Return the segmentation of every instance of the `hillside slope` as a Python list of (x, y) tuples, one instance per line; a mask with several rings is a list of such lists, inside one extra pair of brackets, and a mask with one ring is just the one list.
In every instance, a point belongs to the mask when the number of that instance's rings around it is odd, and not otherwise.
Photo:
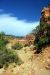
[(15, 65), (15, 68), (13, 63), (13, 65), (11, 64), (7, 70), (1, 69), (0, 70), (0, 71), (4, 71), (2, 72), (4, 73), (0, 72), (0, 75), (50, 75), (50, 46), (49, 46), (44, 49), (42, 54), (34, 54), (34, 50), (33, 52), (30, 47), (25, 47), (21, 50), (17, 50), (19, 51), (16, 50), (16, 51), (18, 54), (21, 59), (22, 59), (23, 63), (20, 65)]

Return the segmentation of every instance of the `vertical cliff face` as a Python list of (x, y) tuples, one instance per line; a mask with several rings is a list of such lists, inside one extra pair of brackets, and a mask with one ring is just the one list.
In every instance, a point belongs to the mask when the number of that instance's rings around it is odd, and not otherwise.
[(46, 23), (50, 24), (50, 5), (49, 3), (48, 7), (44, 7), (41, 13), (41, 21), (48, 22)]

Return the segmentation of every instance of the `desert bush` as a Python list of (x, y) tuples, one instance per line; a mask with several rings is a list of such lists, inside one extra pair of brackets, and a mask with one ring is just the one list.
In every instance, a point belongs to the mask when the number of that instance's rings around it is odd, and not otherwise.
[(17, 53), (16, 53), (12, 50), (10, 50), (6, 49), (6, 41), (2, 39), (0, 39), (0, 68), (1, 68), (5, 65), (7, 68), (9, 64), (10, 63), (14, 63), (12, 62), (19, 63), (19, 59)]
[(17, 54), (12, 50), (9, 50), (5, 48), (1, 50), (0, 51), (0, 68), (4, 66), (4, 65), (7, 66), (8, 66), (9, 63), (14, 63), (12, 62), (19, 63), (19, 58)]
[(20, 50), (22, 47), (23, 46), (19, 43), (17, 43), (11, 47), (14, 49)]
[(6, 46), (7, 42), (8, 44), (7, 40), (4, 40), (0, 39), (0, 49), (1, 49)]
[(7, 49), (6, 47), (7, 41), (4, 37), (5, 35), (2, 33), (0, 33), (0, 68), (2, 68), (4, 66), (8, 67), (9, 63), (14, 63), (14, 62), (18, 64), (21, 64), (21, 61), (18, 56), (16, 52), (12, 50)]
[(44, 38), (39, 39), (38, 43), (36, 45), (36, 49), (40, 51), (41, 51), (41, 48), (47, 45), (49, 41), (48, 42), (48, 37), (44, 37)]

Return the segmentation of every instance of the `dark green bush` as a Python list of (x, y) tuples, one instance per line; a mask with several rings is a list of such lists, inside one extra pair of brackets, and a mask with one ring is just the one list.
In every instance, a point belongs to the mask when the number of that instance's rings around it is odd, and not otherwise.
[(43, 21), (41, 21), (39, 26), (36, 28), (35, 39), (34, 43), (38, 52), (41, 52), (42, 48), (47, 45), (50, 44), (50, 25), (47, 23)]
[(11, 47), (14, 49), (20, 50), (22, 47), (23, 46), (19, 43), (17, 43), (13, 46)]
[(39, 39), (38, 43), (36, 44), (36, 48), (39, 49), (40, 49), (47, 44), (48, 44), (49, 40), (48, 42), (48, 37), (44, 37), (44, 38)]

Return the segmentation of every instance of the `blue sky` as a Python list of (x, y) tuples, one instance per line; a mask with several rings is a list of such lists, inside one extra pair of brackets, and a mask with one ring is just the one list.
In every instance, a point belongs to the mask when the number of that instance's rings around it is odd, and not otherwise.
[(37, 25), (39, 25), (40, 18), (41, 12), (41, 11), (43, 8), (43, 7), (47, 6), (50, 1), (48, 0), (0, 0), (0, 31), (4, 31), (6, 34), (10, 34), (18, 36), (23, 36), (31, 32), (33, 28), (34, 29)]

